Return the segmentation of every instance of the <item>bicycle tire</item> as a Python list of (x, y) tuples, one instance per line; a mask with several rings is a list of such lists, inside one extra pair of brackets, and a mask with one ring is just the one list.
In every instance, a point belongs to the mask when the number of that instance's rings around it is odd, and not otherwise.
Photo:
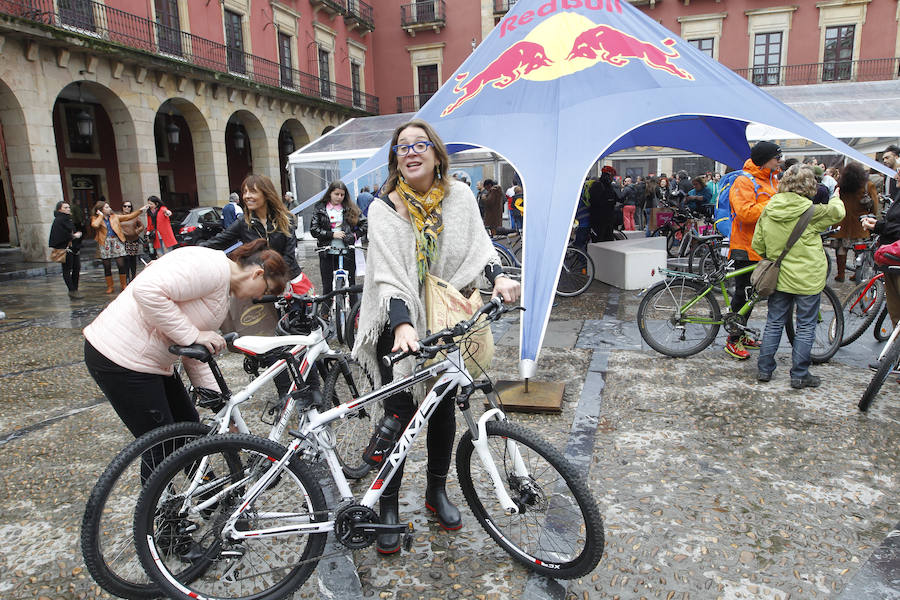
[(346, 314), (344, 309), (345, 297), (341, 296), (336, 298), (334, 304), (334, 327), (338, 343), (343, 344), (345, 343), (345, 334)]
[[(150, 452), (149, 459), (154, 460), (153, 450), (158, 447), (164, 458), (187, 443), (210, 433), (212, 427), (198, 422), (180, 422), (159, 427), (135, 439), (116, 455), (97, 480), (87, 501), (82, 521), (80, 539), (82, 554), (89, 573), (99, 586), (114, 596), (139, 600), (159, 597), (161, 589), (150, 580), (141, 566), (134, 549), (132, 503), (140, 488), (140, 473), (145, 453)], [(147, 465), (151, 470), (158, 466), (160, 460)], [(129, 480), (133, 484), (134, 490), (128, 487)], [(121, 486), (122, 494), (117, 493)]]
[(346, 320), (344, 336), (347, 342), (347, 346), (351, 349), (353, 348), (355, 342), (359, 319), (359, 315), (361, 303), (361, 299), (359, 299), (352, 306)]
[(840, 346), (846, 346), (859, 338), (870, 325), (874, 322), (880, 311), (884, 302), (885, 292), (884, 285), (881, 280), (875, 280), (870, 287), (868, 279), (856, 286), (842, 303), (842, 310), (844, 321), (844, 334)]
[(893, 325), (889, 317), (887, 306), (886, 305), (882, 308), (881, 312), (876, 321), (873, 330), (873, 335), (876, 340), (883, 343), (889, 339), (893, 329)]
[[(714, 323), (686, 323), (679, 315), (681, 307), (709, 288), (701, 283), (681, 278), (669, 283), (659, 281), (646, 291), (637, 311), (637, 322), (641, 336), (650, 347), (662, 354), (677, 358), (684, 358), (698, 353), (713, 343), (719, 331), (721, 318), (721, 310), (711, 290), (695, 303), (690, 309), (692, 317), (707, 320)], [(671, 336), (676, 333), (682, 342), (687, 341), (688, 325), (692, 333), (689, 343), (683, 348), (674, 347)]]
[(677, 233), (674, 229), (670, 229), (666, 235), (666, 249), (668, 258), (675, 258), (678, 254), (678, 250), (680, 246), (680, 241), (676, 238)]
[(697, 245), (691, 252), (689, 256), (688, 270), (692, 273), (704, 275), (708, 273), (714, 272), (718, 269), (720, 262), (720, 257), (713, 242), (708, 241)]
[[(344, 473), (348, 478), (357, 479), (364, 477), (372, 468), (369, 464), (362, 460), (363, 453), (377, 424), (383, 415), (383, 403), (377, 402), (353, 414), (349, 414), (339, 421), (332, 422), (331, 427), (335, 437), (335, 451)], [(351, 401), (360, 396), (371, 392), (374, 388), (374, 381), (370, 374), (355, 360), (349, 359), (346, 363), (348, 370), (346, 374), (341, 367), (341, 361), (336, 361), (329, 371), (324, 384), (323, 393), (326, 400), (334, 406)], [(352, 380), (358, 394), (352, 394), (348, 377)]]
[[(187, 600), (198, 597), (222, 599), (255, 598), (281, 598), (298, 589), (313, 571), (324, 548), (326, 534), (249, 537), (236, 544), (220, 538), (220, 527), (242, 500), (241, 495), (275, 462), (282, 458), (287, 449), (273, 441), (246, 434), (226, 434), (198, 439), (166, 459), (147, 481), (138, 499), (134, 521), (137, 551), (144, 569), (169, 597)], [(282, 526), (304, 518), (314, 523), (327, 509), (322, 489), (299, 458), (293, 458), (280, 474), (245, 509), (242, 523), (245, 528)], [(196, 513), (176, 513), (186, 498), (178, 493), (188, 485), (196, 467), (204, 458), (211, 483), (199, 488), (196, 500), (224, 493), (212, 506)], [(190, 570), (199, 571), (194, 578), (185, 578), (177, 572), (186, 562)], [(245, 580), (247, 586), (253, 586), (252, 595), (234, 588), (243, 587)], [(230, 463), (237, 460), (241, 467), (235, 473)], [(236, 571), (240, 575), (231, 580), (225, 578)], [(227, 550), (238, 556), (223, 555)]]
[(492, 243), (499, 257), (502, 267), (508, 267), (519, 266), (513, 253), (506, 247), (494, 241)]
[(562, 264), (556, 294), (565, 297), (573, 297), (581, 294), (588, 289), (594, 278), (595, 269), (594, 264), (588, 253), (581, 249), (570, 245), (566, 250)]
[[(844, 323), (840, 300), (837, 295), (828, 285), (823, 289), (813, 346), (810, 356), (812, 364), (821, 364), (827, 362), (834, 356), (841, 346), (841, 341), (843, 337)], [(793, 320), (794, 310), (793, 306), (785, 324), (785, 328), (789, 342), (793, 345), (795, 332)]]
[(897, 366), (900, 359), (900, 336), (898, 336), (886, 350), (880, 362), (879, 368), (873, 376), (862, 396), (858, 406), (859, 410), (863, 412), (867, 411), (885, 382), (892, 372)]
[[(602, 517), (595, 501), (578, 470), (557, 449), (534, 433), (519, 425), (505, 421), (488, 421), (485, 428), (488, 448), (507, 490), (521, 509), (517, 515), (507, 515), (498, 502), (491, 478), (483, 468), (480, 459), (472, 460), (473, 444), (471, 431), (466, 431), (457, 445), (456, 465), (460, 488), (476, 519), (493, 540), (517, 561), (533, 571), (557, 579), (573, 579), (590, 573), (600, 561), (604, 548), (604, 533)], [(529, 472), (527, 479), (515, 475), (509, 443), (515, 444)], [(529, 541), (524, 538), (532, 534), (538, 534), (535, 540)], [(544, 548), (541, 542), (552, 543), (552, 548)]]

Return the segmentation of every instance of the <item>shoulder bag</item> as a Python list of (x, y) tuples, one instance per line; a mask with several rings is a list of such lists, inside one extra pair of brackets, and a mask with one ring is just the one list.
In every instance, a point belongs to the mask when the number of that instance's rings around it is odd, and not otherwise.
[(51, 248), (51, 252), (50, 257), (53, 262), (62, 263), (66, 261), (67, 254), (71, 245), (71, 243), (64, 248)]
[(789, 237), (783, 250), (777, 260), (772, 261), (765, 257), (760, 260), (756, 268), (751, 275), (751, 284), (762, 298), (768, 297), (776, 290), (781, 264), (787, 253), (799, 239), (811, 220), (814, 212), (814, 206), (810, 206), (799, 219)]
[[(471, 318), (475, 311), (483, 304), (479, 290), (475, 289), (469, 299), (444, 280), (429, 273), (427, 273), (424, 284), (424, 293), (427, 328), (433, 333), (454, 325), (461, 321)], [(494, 352), (494, 342), (490, 326), (484, 322), (484, 317), (480, 318), (470, 334), (460, 341), (460, 346), (467, 369), (473, 377), (478, 377), (490, 367)]]

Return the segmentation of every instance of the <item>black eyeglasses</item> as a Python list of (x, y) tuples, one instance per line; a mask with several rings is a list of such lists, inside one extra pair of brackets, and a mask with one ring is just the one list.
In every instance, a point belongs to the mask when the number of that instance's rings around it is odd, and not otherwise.
[(412, 144), (399, 144), (392, 147), (392, 149), (397, 156), (407, 156), (411, 151), (416, 154), (421, 154), (427, 151), (429, 147), (433, 147), (435, 143), (428, 141), (419, 141)]

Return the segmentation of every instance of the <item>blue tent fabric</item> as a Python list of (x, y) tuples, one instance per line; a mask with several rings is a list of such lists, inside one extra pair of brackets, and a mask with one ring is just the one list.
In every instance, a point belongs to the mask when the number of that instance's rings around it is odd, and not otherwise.
[[(749, 122), (758, 122), (795, 133), (888, 174), (887, 168), (859, 153), (757, 87), (711, 59), (626, 2), (617, 0), (519, 0), (493, 31), (415, 116), (431, 123), (451, 150), (477, 146), (490, 149), (512, 164), (521, 176), (526, 201), (523, 288), (524, 313), (520, 333), (520, 372), (523, 377), (533, 376), (555, 291), (558, 276), (583, 180), (596, 160), (618, 150), (638, 145), (666, 146), (694, 152), (737, 168), (750, 156), (745, 130)], [(383, 149), (344, 178), (351, 181), (386, 164), (388, 139)]]

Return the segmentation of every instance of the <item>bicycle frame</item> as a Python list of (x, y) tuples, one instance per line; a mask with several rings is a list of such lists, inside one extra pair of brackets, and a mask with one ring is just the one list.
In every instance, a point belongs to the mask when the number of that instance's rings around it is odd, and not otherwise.
[[(858, 303), (860, 303), (878, 279), (884, 279), (884, 272), (879, 272), (874, 276), (870, 278), (866, 286), (856, 299), (852, 302), (848, 309), (851, 310), (856, 307)], [(868, 307), (864, 307), (867, 311), (872, 306), (871, 303)]]
[[(725, 305), (730, 307), (730, 301), (726, 286), (724, 281), (752, 272), (758, 266), (754, 264), (729, 272), (716, 282), (709, 284), (706, 290), (684, 305), (679, 307), (679, 313), (686, 312), (698, 302), (714, 290), (717, 283), (722, 293)], [(743, 317), (749, 314), (759, 299), (758, 294), (752, 292), (742, 307), (735, 313)], [(682, 272), (666, 269), (659, 270), (666, 275), (677, 278), (691, 279), (697, 281), (705, 281), (702, 277), (695, 274)], [(717, 320), (689, 317), (688, 322), (703, 324), (722, 324), (724, 320)]]
[[(328, 424), (349, 414), (357, 412), (371, 404), (434, 377), (438, 379), (418, 408), (360, 502), (363, 506), (374, 508), (382, 494), (441, 401), (450, 393), (459, 389), (462, 396), (456, 400), (473, 435), (476, 452), (491, 477), (500, 503), (508, 515), (516, 514), (520, 511), (507, 492), (495, 464), (487, 449), (486, 422), (494, 418), (502, 420), (506, 416), (498, 407), (492, 393), (488, 396), (493, 406), (475, 422), (468, 407), (468, 398), (475, 389), (472, 378), (466, 369), (459, 346), (447, 353), (446, 358), (407, 377), (390, 383), (351, 402), (334, 407), (322, 413), (313, 407), (304, 413), (305, 422), (283, 456), (272, 464), (262, 476), (241, 497), (240, 507), (227, 518), (222, 533), (234, 539), (269, 537), (293, 534), (313, 534), (334, 531), (334, 520), (311, 522), (308, 517), (297, 517), (298, 523), (263, 529), (238, 531), (235, 526), (242, 514), (262, 491), (281, 474), (285, 466), (307, 441), (311, 441), (318, 452), (322, 452), (343, 502), (355, 499), (335, 454), (333, 439)], [(199, 490), (204, 471), (198, 468), (181, 508), (182, 512), (198, 512), (211, 506), (229, 491), (246, 484), (247, 477), (233, 483), (213, 496), (190, 508), (186, 505), (192, 493)], [(514, 442), (508, 440), (507, 447), (518, 475), (527, 476), (527, 470)], [(257, 514), (258, 519), (266, 516)]]

